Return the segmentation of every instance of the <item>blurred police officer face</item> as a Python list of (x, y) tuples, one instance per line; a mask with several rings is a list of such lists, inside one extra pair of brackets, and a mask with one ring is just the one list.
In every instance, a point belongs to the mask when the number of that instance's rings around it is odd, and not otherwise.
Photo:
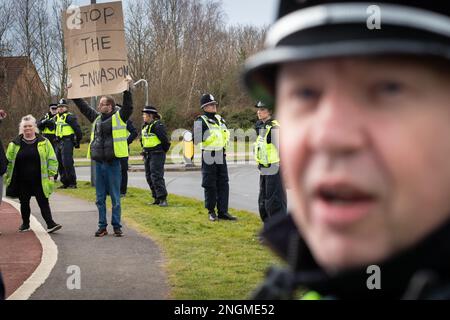
[(57, 113), (57, 107), (56, 106), (54, 107), (50, 107), (50, 109), (49, 109), (51, 114), (54, 115)]
[(269, 109), (265, 108), (258, 108), (257, 111), (257, 115), (259, 120), (263, 121), (267, 121), (271, 117), (271, 113), (270, 113)]
[(113, 109), (113, 105), (109, 102), (107, 97), (102, 97), (99, 102), (98, 109), (99, 112), (105, 114), (111, 113)]
[(328, 270), (343, 269), (356, 266), (364, 266), (379, 262), (419, 241), (445, 221), (450, 215), (450, 93), (450, 68), (435, 68), (420, 60), (390, 57), (372, 58), (347, 58), (288, 63), (280, 68), (277, 81), (277, 115), (284, 128), (281, 134), (281, 156), (284, 168), (284, 179), (290, 189), (294, 220), (319, 263)]
[(153, 116), (147, 113), (143, 113), (142, 116), (143, 114), (143, 120), (145, 123), (149, 123), (153, 120)]
[(67, 107), (62, 105), (61, 105), (57, 107), (57, 113), (62, 114), (66, 112), (67, 111)]
[(216, 103), (212, 103), (208, 105), (203, 108), (205, 112), (212, 113), (216, 113), (217, 111), (217, 105)]

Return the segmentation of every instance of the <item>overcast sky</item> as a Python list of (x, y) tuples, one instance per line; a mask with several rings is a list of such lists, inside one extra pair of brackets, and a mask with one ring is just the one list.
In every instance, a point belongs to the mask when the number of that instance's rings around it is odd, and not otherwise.
[[(227, 16), (227, 21), (229, 25), (241, 24), (246, 25), (262, 26), (271, 24), (274, 20), (277, 4), (278, 6), (278, 0), (222, 0), (223, 4), (223, 8)], [(73, 3), (82, 6), (90, 4), (90, 0), (74, 0)], [(98, 3), (109, 2), (112, 0), (97, 0)], [(124, 4), (125, 3), (131, 0), (123, 0)], [(140, 0), (133, 0), (136, 1)]]

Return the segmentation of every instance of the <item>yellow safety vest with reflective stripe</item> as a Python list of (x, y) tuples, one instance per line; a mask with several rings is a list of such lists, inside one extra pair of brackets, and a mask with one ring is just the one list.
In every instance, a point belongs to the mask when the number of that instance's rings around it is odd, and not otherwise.
[(72, 114), (68, 113), (65, 113), (61, 115), (57, 114), (55, 123), (56, 125), (56, 137), (61, 138), (75, 134), (74, 130), (73, 129), (70, 125), (66, 123), (67, 116)]
[[(37, 147), (40, 159), (41, 178), (42, 188), (45, 195), (48, 199), (54, 189), (54, 180), (49, 178), (54, 177), (57, 173), (58, 167), (58, 163), (53, 147), (48, 139), (44, 138), (44, 140), (38, 142)], [(14, 171), (15, 163), (17, 155), (20, 149), (20, 145), (11, 142), (8, 146), (7, 150), (6, 155), (8, 162), (6, 177), (6, 186), (10, 185)]]
[(261, 165), (266, 166), (280, 162), (279, 153), (276, 147), (273, 143), (267, 143), (267, 138), (271, 130), (275, 126), (279, 126), (278, 121), (272, 119), (271, 123), (265, 126), (266, 131), (263, 137), (260, 133), (254, 145), (254, 153), (256, 162)]
[[(56, 133), (56, 127), (53, 129), (48, 128), (50, 127), (45, 127), (43, 131), (42, 132), (43, 134), (50, 135), (55, 135)], [(56, 115), (52, 117), (50, 117), (48, 113), (47, 113), (44, 118), (45, 122), (46, 120), (55, 119), (56, 117)]]
[(221, 116), (216, 114), (215, 117), (218, 121), (218, 124), (207, 117), (207, 116), (203, 115), (201, 117), (208, 127), (209, 132), (209, 136), (206, 140), (202, 142), (200, 146), (202, 150), (215, 151), (219, 151), (226, 148), (228, 145), (230, 137), (230, 133), (225, 124)]
[(143, 148), (152, 148), (157, 146), (161, 144), (161, 142), (157, 135), (151, 132), (152, 127), (159, 121), (157, 120), (152, 123), (153, 124), (148, 124), (144, 126), (141, 133), (142, 135), (142, 142)]
[[(127, 139), (129, 134), (126, 128), (126, 123), (121, 119), (119, 111), (112, 115), (112, 133), (114, 154), (116, 158), (125, 158), (129, 156), (129, 153)], [(99, 115), (93, 123), (87, 157), (90, 158), (90, 148), (91, 144), (94, 139), (95, 132), (95, 128), (98, 121), (101, 121), (101, 115)]]

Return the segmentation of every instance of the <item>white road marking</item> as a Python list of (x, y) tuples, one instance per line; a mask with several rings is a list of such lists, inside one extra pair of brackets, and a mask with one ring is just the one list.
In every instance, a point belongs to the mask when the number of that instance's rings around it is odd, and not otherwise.
[[(55, 265), (58, 257), (58, 249), (55, 243), (50, 236), (36, 218), (31, 214), (30, 221), (30, 226), (33, 231), (40, 242), (43, 250), (40, 264), (32, 274), (13, 294), (9, 296), (7, 300), (28, 300), (35, 291), (46, 281)], [(20, 213), (20, 205), (14, 201), (4, 198), (3, 201), (7, 202), (17, 209)]]

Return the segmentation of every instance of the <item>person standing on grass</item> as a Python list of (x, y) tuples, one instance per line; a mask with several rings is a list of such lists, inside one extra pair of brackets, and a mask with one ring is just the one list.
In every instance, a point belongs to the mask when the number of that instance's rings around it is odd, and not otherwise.
[(141, 134), (141, 144), (143, 148), (144, 160), (146, 179), (151, 190), (154, 201), (151, 205), (158, 205), (161, 207), (168, 207), (167, 198), (167, 191), (164, 178), (164, 167), (166, 159), (166, 154), (169, 150), (171, 144), (168, 138), (166, 129), (156, 108), (152, 106), (145, 106), (142, 112), (144, 124), (143, 123)]
[(34, 196), (40, 208), (42, 216), (47, 224), (49, 234), (61, 229), (61, 225), (54, 222), (48, 200), (54, 189), (54, 178), (57, 173), (58, 163), (53, 147), (50, 141), (41, 135), (37, 134), (38, 130), (36, 123), (36, 119), (31, 115), (24, 116), (20, 123), (19, 135), (9, 144), (6, 154), (8, 160), (8, 164), (6, 178), (6, 196), (20, 199), (20, 209), (22, 217), (22, 224), (19, 229), (19, 232), (25, 232), (30, 230), (30, 217), (31, 213), (30, 204), (30, 199)]
[[(129, 161), (129, 157), (123, 157), (125, 158), (120, 158), (121, 168), (121, 179), (120, 196), (122, 197), (126, 197), (127, 191), (128, 179)], [(128, 134), (127, 142), (128, 146), (128, 150), (130, 154), (130, 149), (129, 147), (132, 143), (138, 136), (138, 133), (136, 128), (135, 128), (131, 119), (130, 119), (126, 121), (126, 127)], [(122, 108), (122, 106), (118, 104), (116, 104), (118, 108)]]
[[(238, 219), (228, 212), (229, 198), (229, 184), (228, 169), (226, 161), (226, 148), (229, 142), (230, 133), (223, 118), (217, 114), (217, 109), (218, 103), (212, 94), (203, 94), (200, 100), (200, 106), (204, 113), (195, 120), (194, 125), (194, 144), (200, 144), (202, 152), (202, 187), (204, 188), (205, 200), (205, 207), (208, 211), (208, 219), (212, 222), (219, 220), (229, 220), (233, 221)], [(218, 215), (215, 214), (216, 206), (218, 211)]]
[(68, 111), (68, 103), (65, 99), (61, 99), (58, 104), (57, 113), (55, 120), (56, 128), (56, 153), (59, 164), (59, 172), (60, 180), (63, 185), (58, 188), (65, 189), (73, 189), (77, 188), (77, 179), (74, 166), (73, 149), (76, 148), (76, 149), (80, 148), (80, 144), (82, 137), (82, 132), (77, 120), (76, 116)]
[(260, 101), (256, 104), (258, 120), (255, 126), (258, 136), (255, 145), (255, 158), (260, 174), (260, 186), (258, 202), (260, 216), (265, 226), (269, 220), (276, 215), (283, 215), (287, 214), (287, 205), (286, 192), (282, 182), (280, 171), (280, 160), (278, 148), (278, 141), (279, 125), (278, 121), (272, 118), (273, 109)]
[[(132, 94), (130, 90), (123, 92), (123, 107), (119, 109), (116, 105), (114, 98), (110, 96), (102, 96), (98, 105), (97, 110), (87, 104), (85, 100), (81, 99), (73, 99), (73, 101), (85, 117), (93, 124), (88, 154), (95, 162), (96, 174), (95, 184), (96, 190), (96, 203), (99, 213), (98, 229), (95, 233), (95, 237), (102, 237), (108, 234), (107, 229), (106, 197), (109, 192), (112, 203), (112, 224), (114, 232), (114, 236), (119, 237), (123, 236), (121, 221), (121, 201), (120, 197), (121, 177), (121, 168), (120, 159), (127, 158), (129, 154), (127, 141), (128, 137), (128, 133), (126, 127), (126, 123), (132, 114), (133, 110)], [(125, 81), (132, 84), (132, 79), (128, 77)]]

